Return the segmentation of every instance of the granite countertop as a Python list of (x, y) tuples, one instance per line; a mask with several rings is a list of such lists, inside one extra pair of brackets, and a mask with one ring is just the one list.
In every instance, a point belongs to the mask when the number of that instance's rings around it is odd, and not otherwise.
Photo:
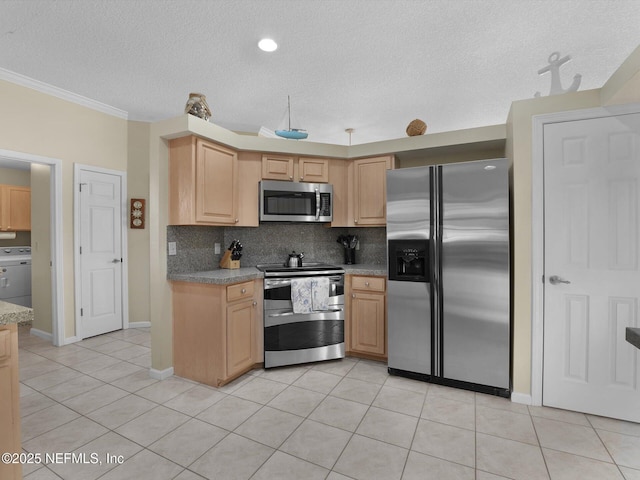
[(237, 269), (219, 269), (176, 274), (168, 274), (167, 279), (171, 281), (177, 281), (197, 283), (216, 284), (222, 285), (242, 282), (264, 277), (263, 273), (254, 267), (245, 267)]
[[(264, 273), (253, 267), (244, 267), (239, 269), (218, 269), (206, 271), (200, 271), (184, 273), (169, 273), (166, 278), (171, 281), (225, 285), (242, 282), (264, 277)], [(354, 265), (338, 265), (345, 270), (346, 274), (382, 276), (386, 276), (387, 272), (386, 265), (370, 264), (356, 264)]]
[(635, 328), (627, 327), (626, 330), (626, 340), (637, 348), (640, 349), (640, 328)]
[(33, 309), (26, 307), (2, 301), (0, 301), (0, 325), (13, 324), (24, 324), (33, 321)]
[(387, 276), (387, 268), (385, 264), (355, 264), (351, 265), (339, 265), (345, 270), (346, 274), (355, 275)]

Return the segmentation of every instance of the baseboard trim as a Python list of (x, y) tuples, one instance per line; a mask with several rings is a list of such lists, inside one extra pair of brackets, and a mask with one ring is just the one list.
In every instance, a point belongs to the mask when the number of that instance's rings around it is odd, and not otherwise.
[(64, 344), (66, 345), (78, 342), (82, 340), (82, 338), (75, 336), (71, 337), (69, 337), (64, 339)]
[(172, 376), (173, 376), (174, 372), (174, 368), (173, 367), (169, 367), (169, 368), (163, 370), (159, 370), (152, 368), (150, 368), (149, 373), (150, 377), (159, 380), (163, 380)]
[(533, 404), (532, 400), (532, 396), (529, 394), (520, 393), (516, 392), (512, 392), (511, 396), (511, 400), (513, 403), (517, 403), (527, 405), (531, 405)]
[(144, 322), (129, 322), (128, 327), (129, 328), (142, 328), (151, 327), (151, 323), (148, 321)]
[(36, 336), (45, 340), (51, 341), (53, 340), (53, 336), (52, 334), (32, 327), (31, 329), (30, 327), (30, 334)]

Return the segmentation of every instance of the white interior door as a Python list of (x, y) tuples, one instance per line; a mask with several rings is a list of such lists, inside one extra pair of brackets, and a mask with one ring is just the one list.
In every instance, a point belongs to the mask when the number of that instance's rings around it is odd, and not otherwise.
[(640, 113), (549, 124), (544, 125), (544, 252), (545, 258), (543, 404), (550, 406), (640, 422), (640, 360), (637, 349), (625, 341), (625, 327), (638, 326), (638, 302), (640, 295), (640, 277), (638, 261), (640, 200), (638, 190), (640, 178)]
[(123, 286), (122, 203), (121, 195), (123, 178), (119, 175), (80, 169), (79, 173), (80, 191), (79, 205), (81, 300), (81, 336), (86, 338), (123, 328), (122, 290)]

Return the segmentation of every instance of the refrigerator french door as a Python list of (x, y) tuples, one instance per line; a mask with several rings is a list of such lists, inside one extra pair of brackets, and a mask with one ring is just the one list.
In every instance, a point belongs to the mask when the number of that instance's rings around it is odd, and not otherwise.
[(387, 171), (387, 246), (389, 275), (388, 288), (388, 363), (390, 373), (508, 397), (510, 393), (511, 320), (510, 315), (508, 162), (505, 158), (393, 170)]

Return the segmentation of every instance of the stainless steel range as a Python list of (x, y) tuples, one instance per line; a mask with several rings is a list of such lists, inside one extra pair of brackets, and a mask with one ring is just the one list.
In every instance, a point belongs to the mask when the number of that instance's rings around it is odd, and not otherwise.
[[(344, 270), (340, 267), (319, 263), (308, 263), (303, 266), (295, 267), (286, 267), (281, 264), (257, 265), (258, 269), (264, 272), (264, 368), (341, 358), (345, 357), (344, 330)], [(328, 299), (325, 309), (301, 313), (294, 312), (294, 305), (292, 299), (292, 283), (297, 284), (294, 279), (317, 279), (325, 276), (328, 280)]]

